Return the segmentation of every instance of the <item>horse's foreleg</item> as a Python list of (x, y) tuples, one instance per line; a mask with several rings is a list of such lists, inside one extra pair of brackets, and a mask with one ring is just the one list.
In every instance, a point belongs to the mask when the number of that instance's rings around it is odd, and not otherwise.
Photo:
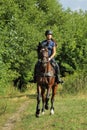
[(51, 105), (50, 114), (54, 114), (54, 93), (51, 98)]
[(36, 117), (39, 117), (40, 113), (40, 106), (41, 94), (41, 87), (39, 86), (37, 86), (37, 102), (36, 113)]
[(49, 108), (48, 104), (49, 100), (50, 92), (50, 89), (51, 91), (50, 86), (47, 90), (46, 100), (45, 109), (46, 109), (48, 110)]
[(44, 114), (45, 110), (45, 89), (42, 89), (41, 93), (42, 97), (42, 114)]
[(50, 111), (51, 109), (51, 114), (54, 114), (54, 98), (56, 93), (57, 87), (58, 86), (54, 86), (52, 89), (52, 93), (51, 102), (51, 108)]

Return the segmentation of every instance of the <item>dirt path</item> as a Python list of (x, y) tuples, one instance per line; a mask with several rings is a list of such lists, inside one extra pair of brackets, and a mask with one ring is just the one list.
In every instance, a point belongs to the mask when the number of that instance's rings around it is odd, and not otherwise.
[(14, 125), (17, 124), (15, 123), (21, 120), (21, 112), (22, 114), (24, 110), (25, 111), (27, 108), (29, 104), (29, 101), (27, 101), (23, 103), (20, 107), (17, 112), (16, 112), (10, 117), (2, 128), (2, 130), (13, 130), (14, 129)]

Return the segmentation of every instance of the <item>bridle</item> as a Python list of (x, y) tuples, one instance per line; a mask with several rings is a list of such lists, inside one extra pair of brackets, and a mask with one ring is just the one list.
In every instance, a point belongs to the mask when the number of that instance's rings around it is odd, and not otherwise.
[(39, 61), (43, 64), (45, 64), (49, 62), (48, 58), (49, 58), (48, 54), (48, 50), (45, 46), (44, 48), (41, 48), (40, 53), (41, 56), (40, 57)]
[[(48, 52), (48, 48), (46, 47), (42, 47), (41, 49), (40, 47), (39, 53), (40, 57), (39, 61), (42, 67), (45, 69), (45, 67), (46, 67), (49, 62), (50, 64)], [(47, 77), (55, 77), (53, 71), (49, 71), (47, 72), (42, 72), (38, 75), (40, 76)]]

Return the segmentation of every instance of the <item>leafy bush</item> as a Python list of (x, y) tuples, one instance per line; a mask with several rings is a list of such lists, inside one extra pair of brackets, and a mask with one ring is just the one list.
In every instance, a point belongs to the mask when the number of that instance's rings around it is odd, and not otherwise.
[(79, 72), (75, 73), (72, 75), (68, 75), (66, 78), (65, 82), (63, 86), (63, 91), (64, 93), (68, 93), (71, 94), (69, 93), (75, 94), (75, 93), (83, 91), (83, 92), (87, 92), (87, 74), (82, 72), (77, 73)]

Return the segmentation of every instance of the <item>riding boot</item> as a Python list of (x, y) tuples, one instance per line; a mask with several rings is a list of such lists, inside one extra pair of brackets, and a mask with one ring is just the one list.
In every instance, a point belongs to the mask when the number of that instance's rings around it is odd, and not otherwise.
[(61, 80), (59, 75), (56, 74), (56, 81), (59, 85), (60, 82), (62, 85), (63, 81), (64, 80)]
[(59, 66), (56, 62), (55, 71), (56, 69), (56, 81), (59, 85), (60, 82), (62, 85), (63, 81), (64, 80), (61, 80), (60, 76), (60, 71)]

